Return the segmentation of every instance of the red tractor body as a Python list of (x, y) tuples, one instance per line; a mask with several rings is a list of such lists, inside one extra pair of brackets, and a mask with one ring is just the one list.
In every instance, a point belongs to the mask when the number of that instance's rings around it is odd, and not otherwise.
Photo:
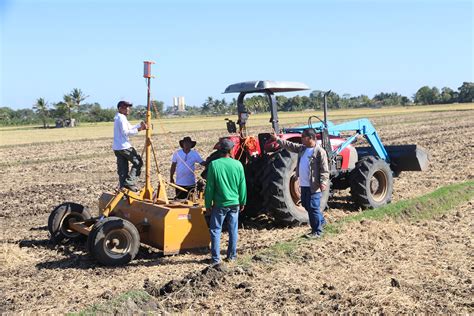
[[(390, 203), (393, 189), (393, 178), (403, 171), (421, 171), (427, 169), (428, 161), (426, 152), (415, 145), (384, 146), (370, 121), (364, 118), (336, 125), (327, 121), (327, 107), (325, 101), (323, 121), (314, 115), (309, 118), (307, 126), (280, 130), (275, 93), (305, 90), (310, 89), (305, 84), (292, 82), (255, 81), (235, 84), (228, 87), (224, 93), (240, 93), (237, 100), (238, 118), (237, 123), (227, 119), (227, 128), (230, 134), (227, 138), (235, 144), (232, 155), (243, 164), (246, 176), (248, 202), (243, 214), (252, 217), (264, 212), (272, 216), (277, 221), (287, 225), (305, 223), (309, 220), (307, 213), (301, 205), (299, 181), (295, 174), (298, 156), (282, 148), (275, 142), (271, 140), (269, 133), (262, 133), (255, 136), (247, 134), (246, 123), (250, 114), (244, 104), (244, 97), (250, 93), (264, 93), (268, 98), (270, 108), (272, 129), (283, 139), (301, 144), (301, 132), (306, 128), (313, 128), (317, 133), (317, 143), (327, 151), (330, 171), (330, 188), (322, 192), (321, 209), (325, 209), (332, 191), (350, 188), (353, 201), (363, 208), (372, 208)], [(355, 148), (352, 144), (359, 135), (364, 136), (371, 146)], [(341, 137), (339, 132), (353, 130), (356, 134), (346, 139)], [(220, 156), (215, 152), (207, 159), (210, 161)], [(311, 118), (316, 118), (321, 122), (316, 125), (311, 124)]]

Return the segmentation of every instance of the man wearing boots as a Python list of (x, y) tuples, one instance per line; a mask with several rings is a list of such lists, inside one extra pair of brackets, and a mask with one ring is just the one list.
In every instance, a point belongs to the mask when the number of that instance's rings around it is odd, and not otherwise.
[[(134, 126), (130, 124), (127, 117), (130, 113), (132, 105), (130, 102), (124, 101), (120, 101), (117, 105), (118, 112), (114, 118), (114, 130), (113, 149), (117, 159), (117, 171), (119, 176), (120, 188), (124, 187), (134, 191), (138, 191), (136, 184), (137, 180), (140, 175), (143, 164), (142, 158), (132, 146), (129, 141), (129, 136), (137, 135), (139, 131), (147, 129), (146, 123), (142, 121), (142, 122)], [(129, 173), (129, 161), (133, 165)]]

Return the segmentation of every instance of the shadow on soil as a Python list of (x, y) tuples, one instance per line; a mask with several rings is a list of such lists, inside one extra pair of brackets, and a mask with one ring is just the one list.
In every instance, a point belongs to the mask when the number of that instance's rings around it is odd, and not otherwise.
[(331, 209), (341, 209), (348, 212), (358, 212), (359, 210), (359, 206), (355, 204), (349, 196), (337, 196), (328, 201), (328, 206), (329, 210), (325, 210), (330, 212)]
[[(103, 267), (86, 251), (86, 237), (75, 240), (64, 240), (59, 243), (53, 240), (47, 239), (38, 239), (24, 240), (20, 241), (19, 246), (29, 248), (40, 248), (55, 251), (66, 258), (38, 263), (35, 268), (42, 269), (87, 269)], [(209, 255), (209, 250), (186, 251), (186, 253), (202, 255), (202, 258), (184, 258), (181, 256), (164, 256), (162, 251), (146, 246), (140, 246), (139, 252), (133, 261), (127, 264), (128, 267), (140, 266), (149, 267), (159, 265), (170, 265), (196, 263), (207, 263)], [(241, 229), (272, 230), (278, 230), (288, 228), (287, 224), (276, 221), (269, 215), (264, 212), (255, 217), (241, 217), (239, 225)], [(329, 209), (336, 208), (343, 208), (351, 212), (358, 212), (358, 207), (347, 197), (335, 197), (328, 203)], [(47, 230), (47, 226), (31, 227), (31, 231), (42, 231)], [(226, 232), (226, 224), (224, 223), (222, 232)], [(120, 267), (107, 267), (108, 269), (112, 268), (122, 268)]]
[(44, 231), (48, 230), (48, 228), (45, 224), (45, 226), (34, 227), (30, 228), (30, 231)]
[(27, 248), (38, 248), (49, 249), (53, 249), (56, 247), (55, 242), (50, 240), (51, 239), (43, 239), (39, 240), (37, 239), (33, 239), (31, 240), (21, 240), (19, 243), (19, 247), (22, 248), (26, 247)]
[[(33, 248), (43, 248), (56, 252), (66, 257), (57, 260), (47, 261), (36, 264), (36, 268), (41, 269), (80, 269), (103, 268), (111, 269), (118, 268), (122, 268), (122, 266), (114, 267), (105, 267), (98, 263), (86, 250), (84, 240), (70, 240), (58, 243), (49, 239), (41, 240), (22, 240), (19, 244), (20, 247)], [(161, 251), (141, 246), (137, 255), (134, 260), (126, 265), (131, 267), (138, 266), (146, 267), (160, 265), (170, 265), (196, 263), (204, 263), (208, 253), (203, 251), (189, 252), (195, 254), (202, 254), (204, 258), (198, 259), (189, 259), (179, 258), (172, 256), (164, 256)]]
[[(266, 212), (262, 211), (260, 214), (254, 217), (244, 216), (239, 217), (239, 228), (253, 229), (260, 230), (285, 229), (290, 226), (294, 226), (287, 223), (283, 223), (275, 220), (272, 216)], [(352, 201), (351, 197), (345, 196), (337, 196), (331, 198), (328, 202), (328, 209), (325, 210), (325, 212), (331, 212), (331, 209), (342, 209), (348, 212), (359, 212), (360, 208)], [(226, 224), (224, 223), (223, 227), (223, 231), (226, 231)]]

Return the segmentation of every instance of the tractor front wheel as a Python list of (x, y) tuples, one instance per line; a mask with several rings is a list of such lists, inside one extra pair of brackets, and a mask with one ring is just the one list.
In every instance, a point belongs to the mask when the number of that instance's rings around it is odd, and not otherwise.
[(90, 219), (91, 215), (87, 208), (82, 205), (76, 203), (70, 202), (65, 203), (61, 204), (54, 209), (49, 216), (48, 221), (48, 229), (50, 233), (52, 239), (58, 242), (64, 239), (74, 239), (79, 237), (82, 235), (80, 233), (70, 229), (69, 226), (70, 221), (84, 221)]
[(108, 266), (117, 266), (126, 264), (135, 258), (140, 246), (140, 239), (138, 231), (132, 223), (124, 219), (116, 217), (108, 217), (104, 222), (98, 225), (92, 230), (90, 236), (89, 234), (88, 246), (91, 253), (101, 264)]
[(388, 163), (381, 159), (372, 156), (368, 156), (357, 162), (355, 169), (351, 172), (350, 179), (351, 194), (354, 201), (363, 208), (376, 208), (391, 202), (393, 187), (393, 175)]

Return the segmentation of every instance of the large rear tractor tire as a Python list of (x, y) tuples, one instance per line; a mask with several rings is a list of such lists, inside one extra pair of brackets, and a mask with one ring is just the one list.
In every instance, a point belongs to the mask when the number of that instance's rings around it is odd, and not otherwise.
[(262, 213), (263, 205), (263, 199), (261, 194), (262, 188), (262, 179), (263, 169), (265, 165), (265, 161), (262, 157), (251, 161), (244, 167), (245, 171), (246, 184), (247, 192), (247, 202), (244, 211), (239, 214), (247, 218), (254, 218)]
[[(262, 182), (261, 178), (265, 164), (264, 158), (259, 157), (257, 158), (250, 158), (254, 160), (250, 160), (244, 167), (247, 191), (247, 202), (245, 208), (243, 212), (239, 213), (239, 216), (242, 216), (246, 218), (253, 218), (257, 216), (261, 213), (263, 206), (261, 193), (262, 187)], [(205, 170), (201, 173), (201, 177), (205, 179), (207, 178), (207, 174), (208, 168), (209, 163), (221, 157), (221, 155), (218, 151), (214, 151), (211, 155), (206, 158), (206, 166)]]
[[(297, 162), (297, 154), (288, 152), (287, 150), (282, 150), (276, 153), (268, 160), (263, 173), (263, 177), (262, 194), (264, 207), (274, 216), (276, 221), (286, 225), (300, 225), (308, 222), (308, 214), (301, 204), (301, 195), (299, 181), (295, 174)], [(328, 202), (330, 190), (326, 189), (322, 195), (320, 205), (321, 210), (325, 210)]]
[(48, 220), (48, 229), (50, 233), (52, 240), (59, 242), (65, 239), (75, 239), (83, 235), (78, 232), (74, 231), (69, 228), (69, 221), (84, 221), (90, 219), (91, 215), (88, 209), (82, 205), (75, 203), (71, 202), (67, 202), (57, 206), (50, 214)]
[(138, 252), (140, 244), (140, 240), (139, 233), (135, 226), (130, 222), (124, 219), (117, 217), (109, 217), (94, 228), (89, 235), (88, 246), (89, 249), (94, 258), (102, 264), (108, 266), (115, 266), (124, 265), (134, 259)]
[(391, 203), (393, 187), (393, 175), (389, 165), (383, 160), (370, 155), (357, 162), (355, 169), (351, 172), (350, 179), (351, 194), (354, 201), (356, 203), (363, 208), (375, 208)]

